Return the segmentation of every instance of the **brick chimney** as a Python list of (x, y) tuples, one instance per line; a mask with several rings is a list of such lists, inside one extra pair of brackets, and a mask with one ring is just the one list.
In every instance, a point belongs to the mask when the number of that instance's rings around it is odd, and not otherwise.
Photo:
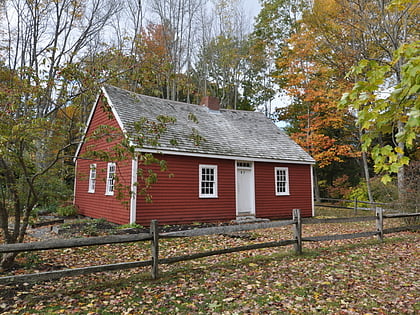
[(209, 109), (211, 110), (218, 111), (220, 110), (220, 103), (218, 98), (211, 96), (204, 96), (201, 100), (200, 105), (205, 106)]

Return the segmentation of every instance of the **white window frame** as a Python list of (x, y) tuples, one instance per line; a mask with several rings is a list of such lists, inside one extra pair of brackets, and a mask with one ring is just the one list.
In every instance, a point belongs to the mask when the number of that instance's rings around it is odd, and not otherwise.
[[(276, 196), (279, 196), (290, 195), (289, 186), (289, 172), (287, 167), (275, 167), (275, 173), (274, 171), (275, 181), (275, 192)], [(284, 190), (279, 188), (284, 187)], [(283, 173), (282, 176), (279, 172)]]
[(106, 186), (105, 195), (114, 195), (115, 181), (116, 167), (116, 163), (112, 162), (109, 162), (107, 165), (107, 169)]
[[(199, 197), (202, 198), (218, 198), (218, 180), (217, 165), (199, 165)], [(202, 177), (204, 176), (203, 171), (205, 171), (206, 170), (212, 170), (213, 172), (213, 181), (209, 181)], [(212, 185), (207, 187), (208, 189), (212, 188), (212, 193), (208, 193), (202, 191), (205, 189), (204, 185), (207, 184), (211, 184), (212, 182)]]
[(88, 187), (88, 193), (95, 193), (96, 182), (97, 170), (97, 165), (95, 164), (90, 164), (89, 180)]

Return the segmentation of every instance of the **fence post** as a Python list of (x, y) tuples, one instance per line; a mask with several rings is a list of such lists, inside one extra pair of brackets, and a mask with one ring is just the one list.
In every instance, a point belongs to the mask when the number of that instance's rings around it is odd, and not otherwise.
[(376, 207), (376, 221), (377, 233), (378, 240), (383, 241), (383, 235), (384, 237), (383, 228), (383, 209), (380, 207)]
[(356, 216), (357, 212), (358, 202), (357, 197), (354, 199), (354, 213)]
[(300, 209), (293, 209), (293, 220), (295, 221), (293, 230), (294, 234), (294, 239), (295, 237), (296, 242), (294, 246), (296, 254), (302, 254), (302, 225), (301, 220)]
[(156, 220), (152, 220), (150, 226), (150, 233), (152, 237), (151, 243), (152, 263), (152, 271), (151, 269), (152, 277), (153, 279), (157, 279), (158, 275), (158, 265), (159, 245), (159, 240), (158, 221)]

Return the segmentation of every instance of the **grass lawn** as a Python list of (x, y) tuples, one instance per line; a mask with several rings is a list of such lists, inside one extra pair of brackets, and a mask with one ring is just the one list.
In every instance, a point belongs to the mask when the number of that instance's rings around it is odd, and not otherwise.
[[(404, 232), (386, 236), (384, 242), (380, 243), (375, 238), (307, 243), (303, 245), (304, 255), (295, 256), (292, 246), (255, 250), (210, 257), (192, 261), (160, 266), (160, 277), (156, 281), (150, 278), (150, 267), (126, 271), (103, 273), (57, 280), (50, 282), (12, 286), (0, 286), (0, 313), (9, 314), (221, 314), (418, 314), (420, 310), (419, 298), (420, 290), (419, 234), (414, 232)], [(27, 254), (19, 258), (21, 265), (26, 267), (25, 273), (57, 266), (76, 267), (98, 264), (150, 259), (149, 243), (138, 243), (46, 251)], [(291, 227), (252, 231), (253, 239), (216, 236), (163, 240), (160, 249), (160, 257), (164, 257), (274, 240), (288, 239), (292, 237)], [(304, 226), (303, 236), (371, 231), (375, 229), (375, 221), (358, 223), (310, 225)]]

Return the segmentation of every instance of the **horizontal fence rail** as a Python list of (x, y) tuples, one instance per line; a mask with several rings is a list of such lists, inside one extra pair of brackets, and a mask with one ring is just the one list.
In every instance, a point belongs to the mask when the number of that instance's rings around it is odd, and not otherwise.
[(363, 201), (356, 198), (352, 200), (346, 199), (325, 198), (320, 198), (320, 201), (324, 201), (341, 202), (345, 202), (349, 203), (354, 202), (360, 203), (373, 205), (378, 206), (386, 206), (390, 204), (386, 203), (374, 202), (367, 201)]
[[(391, 203), (375, 202), (360, 200), (356, 198), (352, 200), (347, 199), (327, 198), (320, 198), (314, 201), (314, 205), (320, 207), (340, 209), (351, 209), (355, 211), (355, 214), (359, 210), (363, 210), (376, 211), (376, 207), (382, 207), (384, 211), (389, 212), (399, 212), (398, 208), (404, 204), (398, 203)], [(419, 209), (420, 204), (414, 204), (416, 211)], [(361, 207), (360, 204), (367, 205), (371, 207)], [(324, 201), (332, 204), (323, 203)], [(349, 205), (353, 204), (353, 206)]]
[[(302, 253), (302, 243), (360, 238), (364, 237), (377, 236), (379, 240), (383, 239), (384, 234), (392, 233), (415, 229), (420, 229), (420, 225), (415, 225), (386, 229), (382, 228), (384, 219), (419, 217), (420, 213), (394, 214), (384, 214), (382, 209), (378, 208), (374, 216), (347, 218), (332, 218), (328, 219), (301, 218), (299, 209), (293, 209), (293, 220), (288, 220), (258, 223), (221, 226), (163, 233), (159, 233), (157, 220), (152, 220), (150, 227), (150, 233), (144, 233), (125, 235), (114, 235), (94, 237), (44, 241), (18, 244), (6, 244), (0, 245), (0, 253), (20, 252), (57, 249), (110, 244), (151, 241), (151, 260), (129, 262), (42, 272), (34, 274), (15, 275), (0, 277), (0, 284), (10, 284), (22, 282), (33, 282), (53, 280), (68, 276), (76, 276), (99, 272), (120, 270), (151, 266), (151, 274), (154, 279), (158, 277), (158, 264), (170, 264), (178, 262), (197, 259), (216, 255), (256, 249), (293, 245), (297, 254)], [(193, 237), (209, 235), (228, 235), (232, 233), (280, 227), (289, 225), (293, 226), (293, 239), (252, 244), (173, 257), (159, 258), (159, 239), (186, 237)], [(356, 233), (307, 237), (302, 237), (302, 226), (308, 224), (323, 224), (357, 222), (376, 221), (376, 230)]]
[(160, 234), (160, 238), (184, 237), (203, 236), (207, 235), (224, 234), (239, 232), (249, 231), (253, 230), (280, 227), (294, 224), (296, 222), (293, 220), (287, 220), (285, 221), (278, 221), (258, 223), (233, 225), (204, 228), (164, 233)]
[(0, 245), (0, 253), (15, 252), (23, 252), (30, 251), (47, 250), (79, 247), (101, 245), (121, 243), (125, 243), (141, 241), (151, 240), (151, 235), (147, 233), (142, 233), (138, 234), (122, 235), (117, 235), (101, 236), (84, 238), (64, 239), (51, 240), (36, 242), (26, 243), (8, 244)]
[(378, 232), (374, 231), (370, 232), (362, 232), (345, 234), (333, 235), (320, 236), (308, 237), (303, 238), (303, 241), (313, 242), (322, 241), (337, 240), (352, 239), (366, 237), (377, 235), (378, 235)]
[(356, 222), (371, 221), (375, 221), (377, 217), (371, 216), (365, 216), (363, 217), (358, 217), (338, 218), (323, 218), (319, 219), (317, 218), (303, 218), (302, 221), (305, 224), (319, 224), (340, 223), (349, 223)]
[(223, 254), (236, 252), (249, 250), (266, 248), (283, 246), (295, 244), (297, 242), (294, 240), (284, 240), (280, 241), (277, 241), (247, 245), (240, 246), (210, 251), (188, 255), (181, 256), (169, 258), (159, 259), (159, 263), (166, 264), (176, 263), (177, 262), (191, 260)]

